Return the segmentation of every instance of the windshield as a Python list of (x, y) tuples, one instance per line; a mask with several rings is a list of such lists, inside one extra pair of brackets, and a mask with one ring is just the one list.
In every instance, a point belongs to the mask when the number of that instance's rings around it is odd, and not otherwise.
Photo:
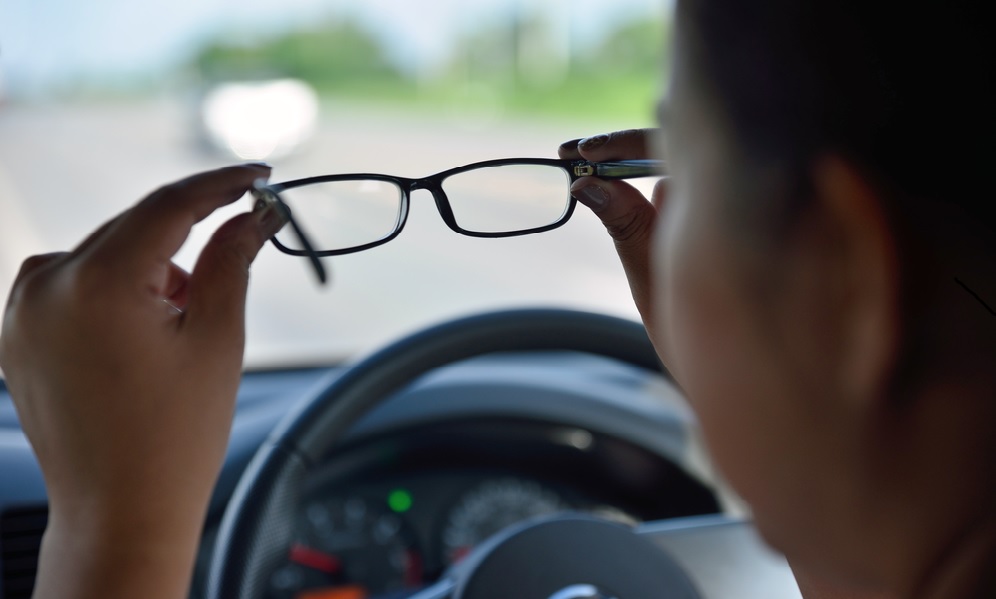
[[(5, 298), (21, 261), (30, 254), (69, 249), (94, 228), (162, 183), (220, 165), (261, 158), (274, 165), (273, 181), (352, 172), (421, 177), (476, 161), (517, 157), (553, 157), (562, 141), (611, 130), (652, 125), (652, 104), (659, 92), (666, 4), (657, 0), (491, 0), (486, 2), (381, 0), (177, 1), (160, 5), (114, 0), (98, 2), (12, 0), (0, 5), (0, 294)], [(414, 191), (407, 223), (396, 240), (360, 253), (323, 259), (332, 281), (319, 287), (305, 259), (284, 255), (268, 244), (254, 264), (248, 306), (247, 367), (323, 364), (352, 356), (430, 323), (482, 310), (528, 306), (559, 306), (637, 317), (622, 270), (602, 225), (582, 206), (564, 227), (540, 234), (498, 239), (459, 236), (445, 225), (427, 191)], [(225, 219), (251, 206), (248, 198), (199, 225), (176, 261), (189, 270), (205, 238)], [(508, 194), (530, 194), (516, 182), (508, 182)]]

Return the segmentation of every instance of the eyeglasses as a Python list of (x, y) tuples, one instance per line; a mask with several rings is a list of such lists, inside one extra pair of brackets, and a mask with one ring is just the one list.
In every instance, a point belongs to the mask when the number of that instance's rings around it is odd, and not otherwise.
[(257, 209), (271, 205), (282, 212), (288, 224), (270, 240), (285, 254), (308, 257), (320, 282), (325, 283), (327, 276), (320, 258), (358, 252), (387, 243), (401, 232), (407, 219), (411, 193), (422, 188), (429, 191), (444, 222), (454, 232), (469, 236), (491, 238), (510, 237), (548, 231), (564, 225), (574, 212), (576, 201), (570, 194), (570, 186), (581, 177), (592, 176), (608, 179), (624, 179), (665, 175), (663, 162), (654, 160), (632, 160), (597, 163), (580, 160), (517, 158), (478, 162), (417, 179), (366, 173), (319, 176), (271, 184), (257, 183), (251, 192)]

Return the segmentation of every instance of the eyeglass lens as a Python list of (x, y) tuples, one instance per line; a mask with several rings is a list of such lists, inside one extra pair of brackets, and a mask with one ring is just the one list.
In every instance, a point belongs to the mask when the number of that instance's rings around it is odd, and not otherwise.
[[(441, 186), (450, 204), (457, 226), (465, 231), (477, 233), (509, 233), (545, 227), (560, 221), (568, 210), (570, 199), (570, 179), (563, 167), (525, 164), (485, 167), (457, 173), (443, 180)], [(280, 191), (280, 197), (288, 205), (296, 220), (306, 228), (317, 251), (335, 251), (373, 243), (390, 236), (400, 225), (403, 206), (403, 190), (396, 184), (388, 181), (359, 178), (309, 184)], [(276, 235), (277, 241), (292, 250), (302, 250), (299, 240), (286, 229)]]
[(568, 209), (570, 200), (570, 179), (565, 169), (543, 165), (526, 165), (497, 166), (480, 168), (452, 175), (443, 181), (442, 188), (448, 198), (457, 226), (467, 231), (479, 233), (507, 233), (545, 227), (562, 219)]
[[(359, 179), (311, 184), (281, 191), (280, 196), (289, 207), (295, 218), (305, 226), (317, 251), (326, 251), (350, 248), (378, 241), (391, 235), (398, 227), (402, 209), (403, 193), (400, 187), (391, 182), (371, 179)], [(297, 238), (285, 229), (276, 235), (277, 240), (291, 250), (304, 250)]]

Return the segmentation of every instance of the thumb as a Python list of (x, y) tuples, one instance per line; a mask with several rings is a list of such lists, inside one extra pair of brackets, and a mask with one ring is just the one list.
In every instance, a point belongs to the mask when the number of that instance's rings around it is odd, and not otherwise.
[(589, 207), (602, 222), (612, 238), (628, 279), (632, 295), (645, 323), (650, 324), (650, 292), (651, 288), (650, 273), (650, 252), (651, 240), (658, 212), (657, 207), (649, 201), (633, 186), (619, 180), (611, 181), (587, 176), (575, 182), (571, 189), (572, 195), (580, 202)]
[(190, 276), (189, 299), (183, 321), (183, 327), (200, 331), (223, 342), (236, 338), (241, 340), (244, 328), (244, 310), (249, 278), (249, 268), (265, 241), (279, 230), (284, 224), (276, 210), (269, 209), (250, 213), (241, 214), (229, 220), (217, 230), (202, 251)]

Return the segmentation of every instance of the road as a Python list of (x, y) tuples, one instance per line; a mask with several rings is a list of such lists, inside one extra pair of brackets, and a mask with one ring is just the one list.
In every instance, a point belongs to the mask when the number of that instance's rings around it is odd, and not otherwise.
[[(527, 306), (561, 306), (636, 317), (625, 279), (611, 244), (599, 222), (581, 206), (569, 224), (549, 233), (508, 239), (477, 239), (454, 234), (441, 220), (427, 191), (414, 193), (410, 218), (400, 237), (378, 249), (326, 260), (333, 277), (330, 286), (318, 287), (304, 260), (286, 256), (267, 245), (253, 268), (248, 314), (247, 363), (254, 366), (317, 362), (365, 352), (398, 335), (446, 318), (491, 309)], [(191, 115), (180, 102), (160, 101), (137, 104), (98, 105), (0, 106), (0, 293), (5, 298), (19, 262), (29, 254), (70, 248), (89, 231), (162, 183), (235, 160), (207, 153), (194, 142)], [(274, 180), (343, 172), (380, 172), (405, 176), (422, 176), (478, 160), (522, 156), (553, 157), (561, 140), (597, 132), (538, 120), (483, 122), (449, 117), (393, 114), (364, 107), (327, 105), (317, 136), (302, 153), (275, 162)], [(248, 200), (199, 224), (176, 260), (189, 269), (207, 236), (225, 218), (248, 207)]]

